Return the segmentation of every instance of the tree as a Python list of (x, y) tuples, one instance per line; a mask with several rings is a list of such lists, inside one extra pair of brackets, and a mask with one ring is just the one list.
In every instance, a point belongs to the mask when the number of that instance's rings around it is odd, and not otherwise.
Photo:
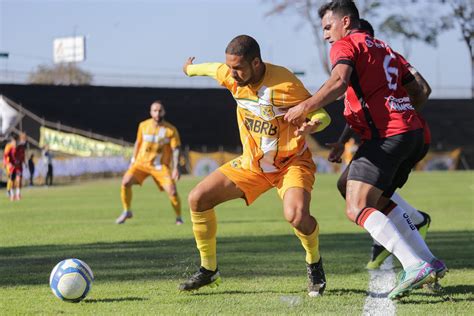
[[(408, 55), (412, 41), (421, 41), (432, 46), (436, 46), (438, 36), (442, 33), (453, 28), (458, 25), (461, 31), (463, 39), (468, 47), (471, 57), (472, 82), (471, 89), (474, 98), (474, 57), (473, 53), (474, 39), (474, 13), (472, 0), (413, 0), (397, 1), (367, 0), (354, 0), (358, 8), (361, 17), (370, 16), (369, 22), (373, 23), (377, 21), (383, 3), (385, 11), (392, 12), (381, 21), (376, 29), (389, 38), (401, 37), (404, 47), (404, 54)], [(329, 76), (331, 67), (328, 63), (328, 50), (322, 38), (322, 32), (320, 24), (320, 19), (317, 13), (318, 8), (329, 0), (272, 0), (273, 7), (266, 15), (274, 15), (281, 14), (287, 11), (295, 11), (310, 24), (323, 68)]]
[[(390, 37), (401, 37), (405, 40), (411, 41), (414, 40), (422, 41), (430, 45), (437, 46), (437, 38), (441, 33), (454, 28), (458, 26), (461, 32), (462, 38), (466, 45), (469, 51), (471, 59), (471, 75), (472, 79), (471, 88), (471, 94), (474, 98), (474, 54), (473, 50), (474, 32), (474, 12), (472, 0), (410, 0), (409, 6), (419, 6), (418, 10), (407, 10), (401, 13), (395, 13), (390, 15), (381, 23), (380, 27), (381, 31)], [(436, 16), (435, 12), (442, 12)]]
[[(296, 12), (305, 19), (305, 21), (309, 23), (314, 37), (316, 46), (318, 50), (319, 59), (324, 70), (329, 76), (331, 69), (328, 56), (328, 50), (325, 42), (322, 37), (322, 33), (318, 11), (319, 7), (329, 1), (325, 0), (272, 0), (273, 6), (271, 10), (266, 14), (269, 16), (281, 14), (287, 11), (291, 11)], [(362, 16), (366, 14), (374, 12), (381, 5), (379, 0), (357, 0), (356, 3)]]
[(79, 67), (72, 63), (69, 64), (59, 64), (51, 66), (45, 65), (39, 65), (36, 71), (29, 75), (28, 82), (32, 84), (66, 85), (91, 85), (93, 78), (92, 74), (79, 68)]

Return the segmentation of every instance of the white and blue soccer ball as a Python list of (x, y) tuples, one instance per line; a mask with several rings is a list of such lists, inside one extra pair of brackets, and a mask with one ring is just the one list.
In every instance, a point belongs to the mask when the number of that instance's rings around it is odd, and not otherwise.
[(84, 299), (90, 291), (94, 278), (93, 273), (89, 266), (85, 262), (78, 259), (73, 258), (64, 260), (58, 263), (53, 269), (50, 276), (50, 286), (54, 295), (64, 301), (71, 302), (78, 302)]

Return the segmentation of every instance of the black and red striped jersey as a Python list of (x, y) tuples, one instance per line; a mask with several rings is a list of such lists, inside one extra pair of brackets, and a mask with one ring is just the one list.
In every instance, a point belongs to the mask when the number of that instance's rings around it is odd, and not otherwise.
[(414, 79), (408, 68), (387, 44), (362, 31), (354, 30), (348, 35), (333, 44), (330, 53), (331, 62), (334, 67), (340, 63), (350, 65), (353, 69), (348, 88), (346, 92), (344, 115), (348, 123), (354, 131), (358, 133), (362, 139), (383, 138), (422, 128), (423, 127), (403, 85)]

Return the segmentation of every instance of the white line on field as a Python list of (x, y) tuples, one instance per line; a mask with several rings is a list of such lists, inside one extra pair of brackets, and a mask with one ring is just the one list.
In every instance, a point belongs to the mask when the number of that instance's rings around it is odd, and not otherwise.
[(394, 315), (396, 310), (394, 303), (389, 299), (387, 297), (388, 293), (395, 285), (396, 279), (396, 275), (393, 268), (393, 256), (389, 256), (378, 270), (369, 270), (369, 274), (370, 278), (368, 290), (368, 295), (366, 299), (363, 311), (363, 315), (368, 315), (372, 316), (381, 315), (385, 316)]

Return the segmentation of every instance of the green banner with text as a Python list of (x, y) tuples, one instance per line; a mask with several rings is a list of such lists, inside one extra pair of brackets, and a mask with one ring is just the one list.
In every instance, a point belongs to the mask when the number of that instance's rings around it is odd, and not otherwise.
[(62, 132), (44, 127), (40, 127), (40, 146), (48, 145), (51, 150), (65, 153), (85, 157), (89, 157), (96, 156), (94, 157), (113, 156), (125, 156), (130, 157), (133, 152), (133, 147), (127, 147), (108, 142), (99, 141), (75, 134)]

